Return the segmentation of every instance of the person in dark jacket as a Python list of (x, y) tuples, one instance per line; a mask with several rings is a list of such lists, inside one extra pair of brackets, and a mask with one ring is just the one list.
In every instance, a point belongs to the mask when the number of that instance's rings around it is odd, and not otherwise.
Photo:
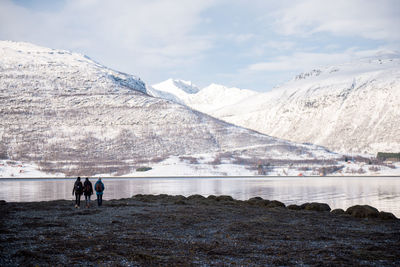
[(101, 178), (99, 178), (95, 185), (95, 189), (97, 197), (98, 206), (101, 206), (102, 204), (102, 200), (103, 192), (105, 188), (105, 187), (102, 181), (101, 182)]
[(75, 193), (75, 208), (80, 208), (80, 199), (83, 192), (83, 186), (80, 177), (77, 177), (77, 180), (75, 181), (72, 193), (73, 196)]
[(91, 207), (90, 206), (90, 198), (93, 193), (93, 187), (91, 182), (90, 182), (88, 177), (87, 176), (83, 185), (83, 192), (85, 197), (86, 207), (87, 208)]

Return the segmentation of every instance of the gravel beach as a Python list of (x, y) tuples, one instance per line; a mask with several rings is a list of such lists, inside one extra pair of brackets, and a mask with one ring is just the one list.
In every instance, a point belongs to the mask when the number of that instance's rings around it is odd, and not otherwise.
[(76, 209), (71, 201), (63, 200), (45, 202), (11, 203), (0, 201), (0, 266), (351, 266), (400, 266), (400, 221), (388, 213), (379, 213), (368, 207), (358, 207), (346, 211), (338, 210), (331, 211), (327, 204), (317, 203), (286, 207), (283, 203), (255, 198), (245, 201), (234, 200), (229, 196), (211, 196), (207, 198), (197, 195), (188, 197), (163, 195), (137, 195), (131, 198), (105, 201), (102, 207), (97, 207), (94, 200), (91, 207)]

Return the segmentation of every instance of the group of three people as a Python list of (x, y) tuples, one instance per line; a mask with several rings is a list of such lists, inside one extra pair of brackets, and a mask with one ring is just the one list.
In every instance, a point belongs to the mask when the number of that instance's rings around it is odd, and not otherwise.
[[(86, 178), (84, 184), (82, 184), (81, 179), (82, 178), (78, 177), (74, 184), (72, 195), (75, 195), (75, 208), (80, 208), (80, 199), (82, 195), (83, 194), (84, 194), (87, 208), (90, 207), (90, 198), (93, 193), (93, 188), (92, 184), (89, 180), (89, 178)], [(101, 180), (101, 178), (99, 178), (94, 187), (95, 191), (96, 191), (98, 207), (102, 205), (102, 200), (103, 192), (105, 188), (104, 184)]]

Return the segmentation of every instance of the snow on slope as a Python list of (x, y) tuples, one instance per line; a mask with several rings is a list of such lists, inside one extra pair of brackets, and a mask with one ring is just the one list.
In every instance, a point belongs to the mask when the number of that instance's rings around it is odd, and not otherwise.
[(334, 151), (345, 153), (357, 153), (374, 154), (379, 151), (400, 152), (400, 55), (392, 52), (384, 52), (371, 57), (336, 66), (323, 68), (300, 74), (291, 81), (271, 91), (210, 113), (211, 115), (229, 122), (273, 136), (299, 142), (308, 142), (324, 146)]
[(169, 79), (169, 80), (151, 86), (148, 90), (149, 94), (176, 102), (208, 114), (213, 111), (240, 101), (258, 93), (250, 90), (236, 88), (234, 87), (230, 88), (222, 85), (212, 84), (200, 90), (199, 88), (186, 81)]
[(195, 85), (194, 85), (189, 81), (169, 79), (165, 81), (158, 84), (153, 85), (148, 88), (148, 93), (153, 96), (162, 98), (170, 100), (180, 104), (185, 104), (185, 100), (192, 94), (196, 94), (200, 89)]
[[(116, 91), (122, 88), (139, 91), (146, 93), (145, 84), (138, 78), (134, 76), (112, 70), (103, 66), (84, 55), (63, 50), (58, 50), (37, 46), (29, 43), (6, 41), (0, 41), (0, 71), (9, 75), (2, 77), (4, 79), (11, 75), (19, 75), (22, 79), (35, 81), (36, 76), (40, 75), (41, 70), (43, 74), (53, 70), (57, 72), (52, 74), (52, 80), (45, 84), (37, 84), (33, 86), (44, 88), (43, 86), (62, 91), (64, 89), (72, 92), (77, 89), (72, 87), (65, 78), (61, 76), (68, 74), (72, 76), (76, 75), (78, 79), (81, 75), (85, 75), (85, 80), (86, 90), (89, 90), (91, 83), (95, 82), (98, 88), (105, 90)], [(59, 72), (60, 76), (56, 73)]]
[(328, 151), (321, 147), (294, 143), (274, 138), (229, 124), (183, 106), (160, 98), (155, 98), (146, 94), (145, 84), (138, 78), (111, 70), (81, 55), (64, 51), (45, 48), (25, 43), (0, 41), (0, 159), (19, 161), (38, 165), (40, 171), (84, 176), (102, 173), (106, 174), (119, 175), (130, 173), (140, 166), (152, 166), (164, 162), (170, 158), (183, 156), (189, 164), (196, 165), (198, 159), (192, 155), (205, 154), (211, 155), (214, 159), (207, 165), (211, 168), (222, 163), (230, 163), (254, 168), (258, 162), (278, 162), (280, 166), (293, 164), (293, 161), (304, 162), (315, 167), (327, 164), (336, 165), (339, 155)]

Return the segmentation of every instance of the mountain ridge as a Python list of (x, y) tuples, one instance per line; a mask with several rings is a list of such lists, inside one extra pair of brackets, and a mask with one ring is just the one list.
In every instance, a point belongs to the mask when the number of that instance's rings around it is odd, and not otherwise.
[(66, 175), (85, 175), (106, 174), (119, 176), (135, 173), (136, 168), (145, 165), (169, 164), (173, 167), (178, 162), (168, 161), (175, 158), (182, 162), (190, 162), (191, 170), (195, 175), (198, 165), (217, 173), (220, 165), (239, 166), (245, 174), (258, 172), (254, 168), (258, 162), (280, 162), (281, 166), (291, 166), (293, 161), (306, 162), (318, 169), (326, 164), (335, 165), (342, 155), (329, 152), (325, 148), (312, 145), (300, 144), (278, 139), (236, 126), (168, 100), (153, 97), (147, 94), (146, 84), (137, 77), (114, 71), (78, 54), (26, 44), (0, 41), (0, 113), (2, 117), (0, 124), (0, 155), (3, 160), (31, 162), (38, 165), (42, 171), (50, 173), (62, 173)]
[[(170, 100), (177, 103), (182, 104), (202, 112), (208, 113), (221, 108), (227, 105), (236, 103), (250, 96), (257, 94), (255, 91), (233, 87), (227, 87), (223, 85), (212, 83), (205, 87), (200, 89), (196, 87), (198, 89), (196, 92), (186, 93), (184, 89), (180, 87), (179, 80), (175, 80), (171, 78), (163, 82), (151, 86), (148, 90), (149, 94), (156, 97), (159, 97)], [(186, 82), (191, 84), (191, 82)]]
[[(313, 70), (309, 72), (298, 74), (295, 78), (271, 91), (232, 106), (227, 106), (211, 113), (211, 115), (243, 127), (254, 129), (266, 134), (299, 142), (309, 142), (325, 146), (334, 151), (345, 153), (356, 153), (375, 154), (380, 151), (400, 151), (400, 136), (397, 132), (395, 125), (400, 125), (400, 56), (396, 53), (386, 54), (370, 57), (347, 63)], [(320, 122), (326, 122), (322, 128)], [(240, 115), (236, 110), (241, 110)]]

